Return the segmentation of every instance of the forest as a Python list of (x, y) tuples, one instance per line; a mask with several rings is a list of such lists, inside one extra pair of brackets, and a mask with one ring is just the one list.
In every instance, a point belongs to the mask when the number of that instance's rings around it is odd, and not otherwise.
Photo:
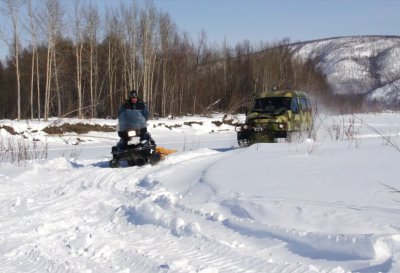
[(152, 118), (198, 114), (207, 114), (215, 111), (235, 113), (245, 110), (255, 93), (271, 89), (275, 86), (279, 88), (292, 88), (306, 91), (312, 96), (326, 102), (332, 101), (329, 88), (323, 75), (311, 61), (302, 62), (294, 57), (290, 50), (290, 40), (286, 39), (278, 42), (253, 44), (246, 40), (232, 46), (225, 43), (218, 45), (207, 40), (207, 34), (203, 31), (194, 38), (187, 33), (180, 31), (169, 14), (159, 10), (149, 1), (142, 6), (133, 1), (130, 5), (122, 4), (118, 7), (108, 8), (103, 15), (96, 6), (85, 1), (74, 0), (71, 14), (65, 12), (61, 0), (1, 0), (1, 10), (2, 22), (9, 22), (9, 26), (3, 26), (0, 33), (1, 41), (8, 49), (8, 55), (0, 63), (0, 119), (47, 119), (51, 117), (115, 118), (119, 107), (131, 89), (138, 90), (140, 96), (148, 105)]

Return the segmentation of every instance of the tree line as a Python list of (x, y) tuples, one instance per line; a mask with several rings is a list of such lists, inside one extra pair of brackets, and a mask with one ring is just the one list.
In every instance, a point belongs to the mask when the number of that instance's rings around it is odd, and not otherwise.
[(241, 42), (232, 47), (225, 43), (218, 45), (208, 42), (206, 33), (202, 32), (194, 40), (188, 33), (179, 31), (169, 14), (159, 10), (149, 0), (143, 7), (134, 2), (106, 9), (104, 14), (100, 13), (97, 7), (86, 1), (73, 0), (73, 12), (65, 15), (61, 0), (1, 0), (1, 15), (10, 22), (10, 33), (1, 32), (0, 36), (9, 49), (6, 60), (0, 63), (0, 118), (33, 119), (68, 116), (99, 118), (115, 117), (119, 106), (130, 90), (136, 89), (149, 107), (152, 117), (163, 117), (171, 115), (203, 114), (214, 111), (235, 112), (244, 110), (255, 93), (271, 89), (273, 86), (305, 90), (315, 97), (329, 97), (329, 88), (323, 74), (319, 72), (311, 61), (305, 62), (296, 59), (291, 52), (288, 39), (273, 44), (261, 43), (255, 46), (248, 41)]

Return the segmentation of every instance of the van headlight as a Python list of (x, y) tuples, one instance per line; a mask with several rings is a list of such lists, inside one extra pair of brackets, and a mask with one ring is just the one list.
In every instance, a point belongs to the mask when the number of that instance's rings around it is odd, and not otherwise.
[(129, 137), (133, 137), (136, 136), (136, 131), (128, 131), (128, 135)]
[(285, 124), (284, 123), (280, 123), (279, 125), (278, 123), (278, 128), (281, 129), (285, 129)]

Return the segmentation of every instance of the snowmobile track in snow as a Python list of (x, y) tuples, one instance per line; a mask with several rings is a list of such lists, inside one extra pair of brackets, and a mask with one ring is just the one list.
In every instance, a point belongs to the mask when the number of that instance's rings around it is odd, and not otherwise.
[[(341, 234), (307, 231), (262, 222), (255, 219), (248, 208), (262, 208), (258, 201), (267, 202), (273, 207), (302, 205), (304, 209), (321, 206), (342, 210), (364, 209), (344, 204), (322, 203), (284, 198), (249, 197), (219, 188), (210, 179), (218, 164), (236, 154), (245, 153), (243, 149), (225, 153), (206, 149), (174, 155), (154, 166), (109, 169), (102, 163), (78, 163), (60, 159), (52, 160), (45, 165), (37, 164), (27, 172), (4, 181), (4, 190), (1, 196), (2, 214), (14, 214), (0, 224), (0, 239), (12, 231), (13, 236), (0, 240), (0, 272), (118, 272), (124, 273), (139, 272), (216, 272), (345, 273), (337, 262), (345, 265), (352, 261), (360, 264), (358, 268), (366, 268), (367, 261), (376, 259), (376, 265), (391, 263), (386, 257), (376, 257), (376, 248), (378, 243), (386, 244), (385, 239), (362, 234)], [(328, 260), (319, 265), (318, 260)], [(397, 239), (386, 237), (391, 242)], [(42, 181), (43, 172), (47, 179)], [(183, 184), (185, 188), (174, 187)]]

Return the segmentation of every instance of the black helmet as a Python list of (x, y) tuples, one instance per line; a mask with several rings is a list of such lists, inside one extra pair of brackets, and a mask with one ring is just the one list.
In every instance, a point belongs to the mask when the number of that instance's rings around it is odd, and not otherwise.
[(133, 90), (129, 92), (129, 98), (138, 98), (138, 94), (136, 90)]

